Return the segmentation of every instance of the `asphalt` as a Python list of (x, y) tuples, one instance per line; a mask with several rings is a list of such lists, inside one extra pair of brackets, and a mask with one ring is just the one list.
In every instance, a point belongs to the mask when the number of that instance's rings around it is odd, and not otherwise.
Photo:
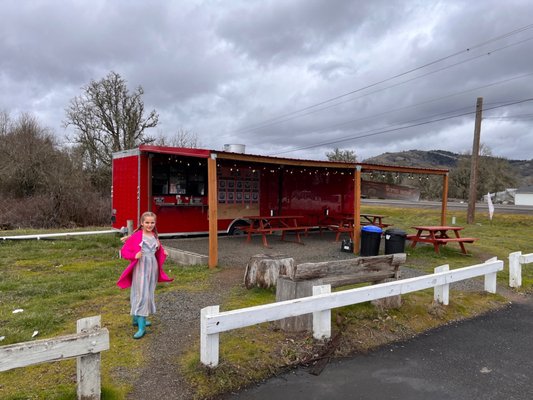
[(223, 398), (227, 400), (248, 399), (284, 399), (299, 400), (327, 399), (390, 400), (394, 399), (423, 400), (479, 400), (533, 400), (533, 297), (525, 297), (505, 308), (474, 319), (451, 324), (428, 332), (411, 340), (388, 345), (368, 354), (330, 363), (319, 377), (312, 375), (302, 368), (269, 380), (257, 386)]

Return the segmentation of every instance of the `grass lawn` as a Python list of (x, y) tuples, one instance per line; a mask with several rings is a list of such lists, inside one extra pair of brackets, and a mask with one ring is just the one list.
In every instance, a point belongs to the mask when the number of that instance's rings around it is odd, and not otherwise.
[[(33, 331), (38, 331), (37, 339), (75, 333), (77, 319), (100, 314), (104, 325), (110, 330), (111, 350), (102, 353), (103, 399), (124, 399), (135, 379), (134, 370), (141, 364), (148, 341), (133, 341), (129, 309), (129, 291), (119, 290), (114, 284), (127, 262), (117, 257), (121, 244), (118, 236), (108, 234), (64, 239), (32, 241), (0, 241), (0, 337), (4, 337), (0, 345), (4, 345), (32, 340)], [(272, 324), (264, 324), (221, 334), (221, 365), (209, 374), (199, 364), (199, 346), (194, 347), (181, 361), (181, 369), (195, 387), (199, 398), (234, 389), (270, 375), (288, 365), (296, 365), (317, 351), (317, 345), (306, 335), (287, 335), (275, 329)], [(345, 355), (358, 351), (364, 351), (389, 341), (409, 337), (450, 320), (471, 317), (506, 302), (501, 296), (482, 293), (451, 293), (449, 308), (432, 304), (432, 291), (421, 291), (403, 297), (403, 306), (400, 310), (380, 311), (367, 303), (335, 310), (333, 318), (340, 316), (345, 321), (343, 339), (336, 355)], [(465, 225), (465, 212), (449, 211), (448, 219), (455, 215), (458, 225), (466, 226), (463, 236), (479, 237), (479, 241), (466, 247), (472, 255), (462, 255), (457, 244), (448, 244), (438, 256), (431, 246), (420, 246), (408, 252), (407, 265), (429, 273), (438, 265), (449, 264), (452, 269), (475, 264), (494, 256), (505, 261), (506, 270), (498, 274), (498, 284), (508, 284), (508, 253), (516, 251), (533, 252), (532, 238), (533, 215), (495, 215), (492, 225), (485, 216), (478, 213), (476, 225)], [(70, 360), (0, 373), (0, 399), (75, 399), (76, 361)], [(413, 225), (439, 224), (440, 212), (435, 210), (374, 207), (365, 206), (363, 212), (385, 214), (394, 227), (414, 233), (409, 227)], [(207, 283), (212, 273), (205, 267), (178, 267), (170, 262), (166, 268), (175, 280), (173, 285), (161, 285), (158, 290), (197, 290)], [(226, 310), (272, 302), (275, 296), (273, 291), (256, 289), (249, 291), (238, 285), (222, 309)], [(522, 291), (533, 291), (533, 268), (524, 268)], [(23, 309), (23, 312), (13, 314), (14, 309)]]
[[(76, 332), (76, 320), (87, 316), (101, 315), (103, 324), (110, 332), (111, 350), (102, 353), (102, 399), (123, 399), (134, 379), (131, 373), (143, 360), (143, 350), (147, 342), (131, 340), (132, 330), (129, 309), (129, 291), (119, 289), (115, 283), (128, 261), (119, 259), (118, 254), (121, 244), (118, 235), (108, 234), (55, 240), (9, 241), (0, 241), (0, 337), (4, 337), (0, 345), (4, 345), (57, 336)], [(0, 399), (76, 399), (76, 364), (74, 359), (61, 362), (49, 363), (0, 373)], [(166, 269), (175, 280), (172, 290), (194, 288), (206, 281), (210, 273), (206, 268), (177, 267), (170, 262)], [(161, 284), (158, 291), (170, 289)], [(23, 309), (23, 312), (12, 314), (15, 309)], [(38, 331), (38, 335), (32, 340), (33, 331)]]

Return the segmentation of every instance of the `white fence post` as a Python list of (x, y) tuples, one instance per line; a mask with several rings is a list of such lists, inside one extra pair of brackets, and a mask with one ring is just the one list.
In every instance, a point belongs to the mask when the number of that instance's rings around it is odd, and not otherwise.
[[(449, 284), (445, 284), (443, 285), (439, 285), (434, 287), (434, 299), (435, 301), (444, 305), (448, 305), (449, 303)], [(434, 273), (442, 272), (446, 272), (449, 271), (449, 265), (447, 264), (435, 268)]]
[(509, 254), (509, 286), (515, 288), (521, 287), (522, 283), (522, 275), (520, 261), (521, 251), (517, 251), (519, 252), (514, 252)]
[(215, 315), (219, 313), (219, 305), (214, 306), (209, 306), (201, 309), (201, 333), (200, 337), (201, 343), (201, 363), (207, 366), (214, 367), (218, 365), (219, 359), (219, 333), (207, 334), (207, 316)]
[(109, 349), (109, 333), (107, 329), (100, 327), (101, 316), (96, 316), (83, 319), (77, 321), (77, 333), (53, 338), (0, 346), (0, 372), (43, 363), (77, 358), (77, 397), (81, 400), (93, 400), (100, 399), (101, 393), (100, 362), (100, 352), (104, 351)]
[[(323, 339), (331, 337), (331, 309), (313, 312), (313, 337), (316, 339)], [(326, 284), (328, 285), (313, 286), (313, 296), (327, 293), (331, 293), (331, 284)]]
[[(485, 291), (492, 293), (496, 293), (497, 289), (497, 272), (493, 272), (491, 273), (485, 274), (485, 278), (484, 287)], [(485, 261), (485, 264), (489, 264), (498, 261), (497, 257), (493, 257)]]
[[(101, 395), (101, 379), (100, 375), (101, 355), (98, 351), (98, 353), (81, 356), (77, 358), (77, 391), (78, 399), (89, 400), (99, 400)], [(100, 329), (101, 325), (101, 316), (94, 316), (86, 318), (77, 321), (77, 333), (86, 333)]]

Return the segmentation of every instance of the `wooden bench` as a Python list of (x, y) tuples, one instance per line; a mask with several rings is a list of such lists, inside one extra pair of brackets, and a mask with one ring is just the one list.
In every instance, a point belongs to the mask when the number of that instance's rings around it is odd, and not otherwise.
[[(393, 279), (400, 279), (400, 266), (406, 263), (406, 253), (368, 257), (359, 257), (346, 260), (340, 260), (312, 263), (304, 263), (296, 265), (291, 269), (287, 271), (287, 275), (280, 275), (277, 281), (276, 290), (276, 301), (281, 301), (310, 296), (312, 295), (312, 287), (329, 283), (333, 288), (361, 283), (381, 283)], [(308, 331), (312, 329), (312, 314), (307, 314), (302, 316), (287, 318), (279, 321), (280, 328), (289, 332)], [(372, 303), (384, 308), (399, 307), (401, 303), (400, 295), (387, 298)]]
[(449, 242), (456, 242), (473, 243), (473, 242), (478, 240), (478, 238), (472, 238), (462, 237), (460, 238), (438, 238), (434, 240), (438, 243), (440, 243), (445, 244)]

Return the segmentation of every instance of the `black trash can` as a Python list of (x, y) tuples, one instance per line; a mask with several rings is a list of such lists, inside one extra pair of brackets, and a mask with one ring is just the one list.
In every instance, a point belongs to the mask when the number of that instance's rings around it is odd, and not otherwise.
[(364, 226), (361, 230), (361, 243), (360, 256), (375, 256), (379, 255), (379, 249), (382, 232), (382, 229), (376, 226), (370, 225)]
[(389, 254), (404, 253), (405, 251), (405, 243), (407, 234), (405, 231), (397, 229), (389, 229), (385, 231), (385, 254)]

